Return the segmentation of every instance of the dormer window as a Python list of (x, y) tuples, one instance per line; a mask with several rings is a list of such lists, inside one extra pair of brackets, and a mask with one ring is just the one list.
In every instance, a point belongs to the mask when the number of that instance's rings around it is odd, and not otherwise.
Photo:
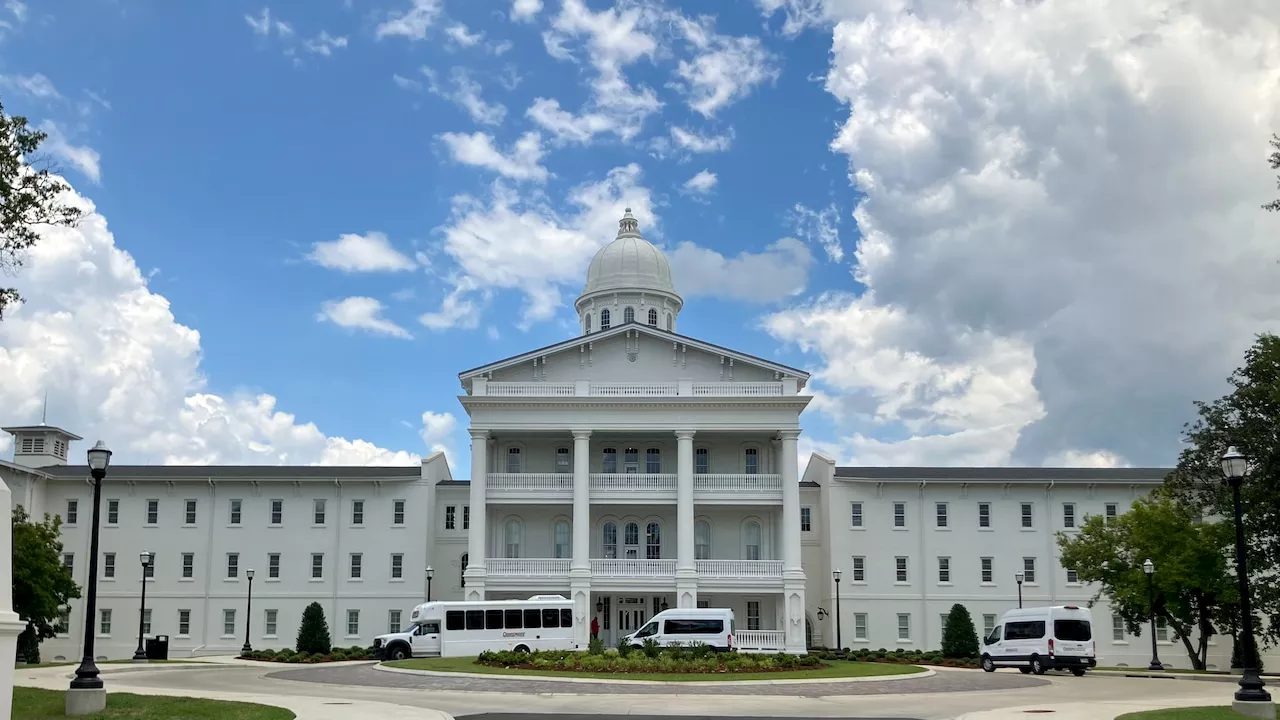
[(648, 312), (648, 325), (656, 328), (658, 325), (658, 314), (656, 309), (651, 308)]
[(591, 332), (592, 320), (592, 316), (589, 312), (585, 314), (584, 321), (584, 332), (588, 334)]
[(600, 330), (602, 331), (610, 329), (611, 325), (611, 312), (607, 309), (603, 309), (600, 314)]
[(624, 309), (624, 323), (631, 323), (635, 321), (635, 313), (632, 307), (629, 306)]

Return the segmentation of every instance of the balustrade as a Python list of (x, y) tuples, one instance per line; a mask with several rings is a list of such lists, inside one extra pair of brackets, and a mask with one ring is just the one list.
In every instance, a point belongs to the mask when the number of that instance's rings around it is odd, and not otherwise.
[(781, 474), (758, 474), (736, 473), (734, 474), (695, 474), (694, 479), (694, 492), (740, 492), (781, 491)]
[(734, 646), (741, 652), (781, 652), (785, 646), (785, 633), (781, 631), (749, 630), (738, 630), (734, 638)]
[(498, 577), (534, 577), (567, 576), (570, 568), (570, 559), (534, 558), (488, 558), (486, 562), (488, 575)]
[(674, 578), (676, 561), (672, 559), (591, 559), (591, 566), (592, 574), (597, 577), (616, 578)]
[(519, 491), (534, 490), (557, 491), (570, 491), (573, 486), (573, 475), (569, 473), (489, 473), (487, 488), (491, 491)]
[(778, 560), (695, 560), (695, 567), (700, 577), (707, 578), (765, 578), (780, 579), (782, 572), (782, 561)]
[(591, 473), (589, 477), (591, 490), (604, 492), (619, 491), (651, 491), (655, 492), (668, 491), (674, 492), (677, 487), (677, 475), (669, 473), (657, 474), (622, 473)]

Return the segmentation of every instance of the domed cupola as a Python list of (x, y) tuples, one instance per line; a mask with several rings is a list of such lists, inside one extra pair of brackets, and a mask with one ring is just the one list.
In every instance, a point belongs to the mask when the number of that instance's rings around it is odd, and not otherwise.
[(575, 303), (583, 332), (590, 333), (615, 327), (626, 322), (635, 322), (674, 332), (676, 317), (683, 303), (673, 284), (669, 262), (660, 250), (643, 238), (630, 208), (626, 208), (616, 238), (597, 252), (589, 266), (584, 290)]

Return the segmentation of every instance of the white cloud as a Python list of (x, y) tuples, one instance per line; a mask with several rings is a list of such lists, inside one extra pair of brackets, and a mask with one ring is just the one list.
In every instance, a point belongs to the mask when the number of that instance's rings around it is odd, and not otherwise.
[(416, 266), (415, 262), (393, 247), (385, 233), (371, 231), (363, 235), (352, 233), (342, 234), (337, 240), (314, 243), (307, 259), (322, 267), (349, 272), (373, 272), (413, 270)]
[(245, 15), (244, 19), (256, 35), (269, 36), (274, 28), (278, 37), (286, 37), (293, 34), (292, 27), (287, 23), (273, 18), (268, 7), (264, 7), (258, 16)]
[(422, 89), (422, 85), (419, 81), (404, 77), (394, 73), (392, 77), (394, 83), (399, 87), (406, 90), (418, 91)]
[(717, 183), (718, 179), (716, 174), (704, 169), (696, 174), (684, 183), (682, 187), (685, 192), (700, 194), (706, 194), (710, 193)]
[(0, 75), (0, 85), (15, 88), (31, 96), (42, 99), (58, 99), (62, 97), (50, 79), (40, 73), (27, 76), (19, 75)]
[(618, 130), (616, 119), (603, 113), (587, 112), (577, 115), (561, 109), (558, 100), (538, 97), (526, 112), (526, 116), (544, 129), (550, 132), (561, 142), (589, 143), (596, 134)]
[(28, 17), (28, 9), (26, 5), (18, 0), (7, 0), (4, 4), (5, 9), (13, 16), (13, 21), (4, 18), (0, 18), (0, 40), (3, 40), (10, 30), (11, 31), (25, 24)]
[(445, 452), (447, 457), (461, 457), (454, 449), (453, 437), (457, 429), (457, 418), (450, 413), (436, 413), (429, 411), (422, 413), (420, 436), (431, 452)]
[(100, 438), (109, 443), (119, 463), (209, 464), (312, 464), (413, 465), (421, 459), (417, 453), (383, 448), (363, 440), (329, 436), (314, 425), (278, 408), (276, 398), (264, 393), (212, 394), (200, 369), (202, 351), (199, 332), (176, 322), (167, 299), (151, 291), (131, 256), (117, 247), (104, 219), (89, 201), (69, 193), (68, 198), (86, 211), (76, 228), (41, 228), (42, 240), (31, 249), (27, 264), (15, 282), (28, 301), (8, 311), (0, 327), (0, 399), (8, 423), (38, 422), (47, 390), (51, 422), (88, 438), (78, 451)]
[(383, 317), (384, 305), (374, 297), (353, 296), (338, 300), (324, 301), (316, 319), (323, 322), (330, 322), (343, 328), (367, 330), (371, 333), (405, 339), (411, 339), (411, 335), (396, 323)]
[(344, 36), (335, 37), (328, 34), (327, 31), (321, 31), (321, 33), (312, 39), (307, 40), (303, 43), (304, 49), (309, 52), (322, 55), (327, 57), (332, 55), (333, 50), (347, 47), (348, 43), (348, 39)]
[(477, 44), (483, 40), (484, 36), (483, 32), (472, 33), (465, 24), (460, 23), (456, 23), (446, 28), (445, 32), (447, 36), (461, 47), (471, 47)]
[(793, 238), (784, 238), (767, 247), (762, 253), (741, 252), (729, 259), (716, 251), (684, 241), (668, 253), (677, 290), (685, 297), (712, 296), (759, 303), (775, 302), (797, 294), (803, 291), (813, 259), (811, 252), (805, 244)]
[(439, 136), (449, 149), (453, 159), (458, 162), (491, 170), (505, 177), (517, 180), (545, 181), (550, 173), (539, 163), (544, 154), (541, 138), (538, 132), (527, 132), (514, 143), (509, 154), (504, 154), (494, 144), (494, 136), (482, 132), (468, 133), (445, 133)]
[(47, 152), (55, 159), (68, 163), (93, 183), (98, 184), (101, 178), (100, 154), (89, 146), (72, 144), (57, 125), (50, 121), (45, 121), (40, 126), (40, 130), (46, 133), (47, 137), (41, 145), (41, 151)]
[(462, 107), (473, 121), (484, 124), (493, 125), (501, 124), (506, 115), (507, 109), (500, 103), (488, 103), (480, 95), (482, 88), (463, 68), (453, 68), (450, 77), (453, 88), (448, 90), (440, 83), (435, 71), (424, 66), (421, 71), (428, 81), (428, 91)]
[(815, 211), (800, 203), (796, 203), (791, 213), (797, 236), (811, 243), (816, 243), (822, 247), (832, 262), (841, 262), (844, 257), (844, 250), (840, 243), (839, 232), (840, 216), (838, 207), (833, 203), (822, 209)]
[(513, 21), (529, 22), (533, 20), (538, 13), (543, 9), (543, 0), (512, 0), (512, 7), (510, 12), (510, 16)]
[(695, 20), (676, 15), (675, 25), (696, 51), (692, 60), (680, 60), (676, 70), (677, 81), (673, 84), (686, 95), (689, 107), (709, 119), (720, 110), (745, 97), (758, 85), (775, 80), (779, 75), (775, 59), (766, 51), (758, 38), (748, 36), (734, 37), (715, 33), (712, 19), (706, 18)]
[(475, 282), (468, 277), (455, 277), (448, 278), (454, 286), (442, 301), (439, 310), (422, 313), (418, 319), (421, 324), (429, 329), (438, 331), (451, 328), (470, 329), (478, 326), (481, 313), (481, 306), (471, 296), (476, 286)]
[(821, 26), (827, 24), (827, 20), (823, 7), (823, 0), (756, 0), (757, 5), (761, 8), (763, 14), (767, 17), (771, 16), (780, 10), (784, 12), (784, 21), (782, 29), (782, 33), (787, 36), (795, 36), (807, 28)]
[(1079, 467), (1106, 468), (1129, 467), (1129, 463), (1124, 458), (1109, 451), (1094, 451), (1090, 452), (1075, 450), (1067, 450), (1047, 457), (1044, 464), (1047, 467)]
[(388, 19), (378, 25), (375, 31), (375, 38), (398, 36), (407, 37), (412, 41), (425, 40), (428, 30), (443, 15), (441, 0), (413, 0), (409, 10), (388, 13)]
[(732, 133), (721, 135), (702, 135), (673, 125), (670, 129), (670, 135), (672, 139), (679, 148), (696, 153), (719, 152), (728, 150), (732, 141)]

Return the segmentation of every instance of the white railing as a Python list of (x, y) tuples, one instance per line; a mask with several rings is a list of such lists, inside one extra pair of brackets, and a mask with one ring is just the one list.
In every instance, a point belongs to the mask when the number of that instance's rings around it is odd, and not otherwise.
[(695, 382), (692, 386), (692, 396), (781, 396), (783, 392), (783, 384), (779, 382)]
[(507, 558), (488, 558), (486, 562), (486, 571), (488, 575), (495, 576), (520, 577), (533, 577), (564, 576), (568, 574), (570, 565), (570, 559), (530, 558), (511, 559)]
[(635, 383), (613, 382), (591, 382), (589, 388), (590, 396), (638, 397), (657, 397), (674, 396), (679, 394), (679, 383)]
[(476, 389), (477, 394), (502, 397), (566, 397), (581, 396), (614, 397), (667, 397), (684, 396), (707, 397), (752, 397), (784, 395), (784, 384), (780, 382), (691, 382), (686, 380), (678, 382), (631, 383), (627, 382), (485, 382), (483, 390)]
[(674, 576), (676, 560), (672, 559), (591, 559), (591, 566), (592, 574), (597, 577), (632, 578), (665, 578)]
[(780, 578), (782, 573), (782, 561), (778, 560), (695, 560), (695, 567), (700, 577), (709, 578)]
[(785, 646), (784, 631), (739, 630), (734, 637), (734, 644), (740, 651), (751, 652), (778, 652), (783, 650)]
[(510, 491), (542, 490), (547, 491), (571, 491), (573, 486), (573, 475), (566, 473), (488, 473), (487, 478), (487, 490)]
[(529, 382), (492, 382), (487, 384), (488, 395), (514, 397), (565, 397), (574, 396), (576, 391), (575, 383)]
[(651, 492), (670, 491), (674, 492), (677, 488), (677, 474), (647, 474), (591, 473), (590, 478), (590, 490), (595, 491), (646, 491)]
[(756, 474), (739, 473), (735, 474), (694, 474), (694, 486), (695, 492), (737, 492), (780, 491), (782, 486), (780, 474)]

